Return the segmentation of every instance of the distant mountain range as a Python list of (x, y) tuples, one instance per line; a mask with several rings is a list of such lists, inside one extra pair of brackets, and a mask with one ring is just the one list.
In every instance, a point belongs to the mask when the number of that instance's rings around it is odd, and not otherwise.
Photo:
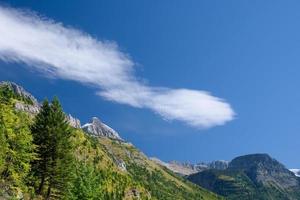
[[(230, 162), (229, 161), (221, 160), (217, 160), (209, 162), (200, 162), (196, 164), (191, 164), (193, 163), (175, 161), (165, 162), (155, 157), (151, 157), (150, 159), (159, 164), (166, 167), (170, 170), (178, 174), (178, 175), (185, 176), (190, 175), (210, 169), (224, 170), (228, 168)], [(300, 177), (300, 169), (288, 169), (296, 175), (294, 176)]]
[(228, 161), (220, 160), (209, 162), (202, 162), (195, 164), (187, 163), (183, 163), (176, 161), (164, 162), (158, 159), (153, 157), (154, 158), (149, 158), (151, 159), (159, 164), (164, 166), (168, 168), (170, 170), (182, 176), (186, 176), (188, 175), (195, 174), (195, 173), (210, 169), (215, 169), (222, 170), (227, 168), (229, 163)]
[(207, 163), (201, 162), (197, 164), (185, 163), (181, 163), (176, 161), (164, 162), (156, 158), (151, 158), (153, 161), (186, 178), (190, 181), (194, 183), (229, 199), (236, 200), (267, 200), (271, 199), (276, 200), (293, 200), (300, 199), (300, 169), (288, 169), (282, 164), (268, 155), (266, 154), (252, 154), (235, 158), (231, 161), (220, 160)]

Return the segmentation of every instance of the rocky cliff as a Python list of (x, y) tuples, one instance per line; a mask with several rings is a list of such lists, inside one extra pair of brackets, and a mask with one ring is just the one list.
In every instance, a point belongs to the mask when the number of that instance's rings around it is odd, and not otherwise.
[(67, 113), (66, 118), (71, 126), (75, 128), (81, 128), (81, 123), (79, 119), (75, 118), (70, 114), (68, 114)]

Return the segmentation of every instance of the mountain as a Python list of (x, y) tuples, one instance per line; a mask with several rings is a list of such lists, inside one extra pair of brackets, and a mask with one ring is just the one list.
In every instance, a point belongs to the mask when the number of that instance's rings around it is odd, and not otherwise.
[(66, 118), (69, 123), (69, 125), (75, 128), (81, 128), (81, 123), (79, 119), (75, 118), (70, 114), (68, 114), (67, 113)]
[(22, 100), (32, 105), (38, 105), (38, 102), (36, 98), (24, 89), (24, 88), (13, 82), (5, 81), (1, 81), (0, 83), (0, 87), (2, 87), (2, 91), (4, 91), (4, 89), (7, 89), (7, 91), (12, 91), (11, 95), (17, 98), (18, 99)]
[(210, 169), (217, 169), (222, 170), (227, 168), (229, 163), (228, 161), (220, 160), (204, 163), (206, 162), (203, 162), (195, 164), (187, 163), (182, 163), (177, 161), (165, 162), (162, 161), (157, 158), (151, 158), (153, 161), (161, 165), (166, 167), (170, 170), (179, 175), (184, 176), (190, 175), (199, 172)]
[[(66, 113), (66, 119), (69, 123), (72, 134), (71, 142), (73, 149), (74, 162), (75, 171), (69, 173), (75, 173), (74, 184), (73, 190), (75, 190), (84, 196), (99, 194), (102, 197), (95, 199), (112, 200), (117, 200), (122, 199), (127, 200), (134, 199), (175, 200), (195, 199), (214, 200), (223, 198), (184, 179), (165, 167), (151, 160), (133, 145), (120, 137), (118, 133), (97, 118), (93, 118), (90, 123), (80, 126), (80, 121)], [(30, 127), (34, 121), (37, 113), (41, 111), (41, 106), (33, 96), (20, 86), (14, 83), (8, 82), (0, 82), (0, 110), (5, 111), (0, 113), (0, 199), (42, 199), (42, 197), (34, 193), (31, 175), (25, 176), (23, 170), (14, 170), (12, 178), (17, 180), (6, 179), (1, 175), (8, 174), (1, 171), (2, 164), (6, 165), (5, 153), (6, 149), (3, 150), (2, 140), (5, 136), (4, 133), (12, 134), (13, 130), (19, 130), (21, 126), (25, 131), (21, 132), (25, 136), (31, 139)], [(18, 145), (13, 145), (23, 152), (22, 145), (30, 145), (29, 141), (25, 143), (21, 140), (16, 141), (12, 137), (11, 141), (18, 142)], [(26, 173), (30, 172), (30, 163), (26, 163)], [(7, 121), (2, 121), (2, 117), (6, 118), (12, 114), (13, 118), (8, 118)], [(74, 198), (70, 196), (66, 199), (86, 199), (84, 198)], [(9, 124), (9, 129), (5, 129)]]
[(212, 169), (203, 171), (189, 176), (188, 179), (196, 184), (212, 191), (229, 199), (247, 199), (251, 200), (253, 199), (264, 200), (271, 199), (278, 200), (285, 199), (289, 200), (300, 199), (300, 183), (299, 178), (294, 175), (291, 171), (284, 167), (284, 165), (278, 162), (278, 161), (266, 154), (251, 154), (234, 158), (229, 164), (227, 169), (223, 170), (216, 170)]
[(290, 171), (291, 171), (298, 177), (300, 177), (300, 169), (290, 169)]
[[(36, 98), (28, 92), (22, 87), (15, 83), (13, 82), (4, 81), (0, 82), (0, 95), (3, 97), (8, 97), (14, 99), (13, 103), (16, 110), (25, 112), (29, 114), (34, 117), (40, 111), (41, 107)], [(77, 128), (81, 128), (81, 123), (79, 119), (75, 118), (71, 115), (70, 114), (66, 114), (66, 119), (72, 127)]]
[(121, 141), (123, 140), (119, 135), (117, 132), (107, 125), (101, 122), (97, 117), (93, 117), (91, 121), (91, 122), (86, 124), (81, 127), (83, 131), (84, 131), (89, 134), (93, 136), (102, 137), (107, 137), (112, 139), (121, 140)]

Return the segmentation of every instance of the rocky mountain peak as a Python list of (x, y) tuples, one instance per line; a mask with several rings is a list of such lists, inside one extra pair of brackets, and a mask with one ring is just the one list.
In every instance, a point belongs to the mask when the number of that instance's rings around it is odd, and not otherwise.
[(103, 124), (101, 120), (100, 119), (96, 117), (92, 117), (91, 122), (92, 124), (96, 125), (101, 126), (101, 124)]
[(33, 105), (38, 105), (38, 102), (35, 97), (28, 92), (21, 86), (13, 82), (7, 81), (2, 81), (1, 83), (0, 81), (0, 86), (6, 86), (12, 90), (15, 94), (21, 97), (23, 97), (30, 100), (31, 101)]
[(70, 114), (66, 115), (66, 118), (70, 125), (75, 128), (81, 128), (81, 123), (79, 119), (75, 118)]
[(289, 170), (295, 174), (295, 176), (300, 177), (300, 169), (291, 169)]
[(269, 168), (273, 168), (275, 167), (279, 169), (285, 169), (285, 167), (280, 163), (276, 160), (271, 157), (267, 154), (249, 154), (251, 155), (246, 155), (237, 157), (232, 160), (229, 164), (229, 169), (236, 169), (243, 170), (247, 170), (259, 167)]
[(121, 141), (123, 140), (119, 135), (117, 132), (107, 125), (102, 122), (101, 121), (99, 118), (95, 117), (93, 117), (90, 123), (88, 123), (82, 126), (82, 129), (89, 134), (98, 137), (107, 137), (112, 139), (121, 140)]

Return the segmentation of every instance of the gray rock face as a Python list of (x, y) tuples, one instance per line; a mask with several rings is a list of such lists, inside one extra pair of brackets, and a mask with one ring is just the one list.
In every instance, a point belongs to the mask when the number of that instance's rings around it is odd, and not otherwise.
[(38, 114), (40, 110), (40, 106), (37, 104), (32, 105), (23, 103), (24, 102), (16, 102), (15, 105), (15, 109), (21, 111), (26, 112), (32, 115), (34, 115)]
[(97, 117), (93, 117), (90, 123), (88, 123), (82, 126), (82, 129), (89, 134), (98, 137), (107, 137), (109, 138), (118, 140), (123, 141), (123, 140), (116, 131), (111, 128), (105, 124), (100, 121)]
[(0, 81), (0, 85), (5, 86), (7, 86), (12, 89), (12, 90), (16, 95), (24, 97), (31, 100), (33, 104), (34, 105), (38, 105), (38, 102), (35, 97), (25, 90), (24, 88), (13, 82), (2, 81), (1, 83)]
[(116, 163), (119, 169), (123, 171), (127, 171), (126, 164), (123, 160), (119, 159), (121, 160), (116, 160)]
[(67, 117), (66, 118), (70, 125), (71, 126), (75, 128), (81, 128), (81, 123), (79, 119), (73, 117), (73, 116), (69, 114), (65, 116)]
[(224, 170), (228, 168), (229, 163), (228, 161), (220, 160), (216, 160), (218, 161), (213, 161), (209, 163), (208, 164), (208, 168), (211, 169)]
[(194, 165), (187, 163), (181, 163), (177, 161), (172, 161), (168, 163), (166, 162), (164, 162), (157, 158), (154, 157), (150, 158), (150, 159), (158, 164), (167, 168), (175, 173), (176, 173), (183, 176), (192, 174), (198, 172)]
[(26, 112), (30, 114), (35, 115), (40, 111), (40, 106), (38, 102), (35, 97), (28, 92), (22, 87), (13, 82), (2, 81), (1, 83), (0, 81), (0, 87), (6, 87), (10, 89), (16, 96), (24, 98), (24, 99), (28, 99), (31, 103), (29, 104), (22, 101), (16, 102), (15, 105), (15, 109), (21, 111)]

